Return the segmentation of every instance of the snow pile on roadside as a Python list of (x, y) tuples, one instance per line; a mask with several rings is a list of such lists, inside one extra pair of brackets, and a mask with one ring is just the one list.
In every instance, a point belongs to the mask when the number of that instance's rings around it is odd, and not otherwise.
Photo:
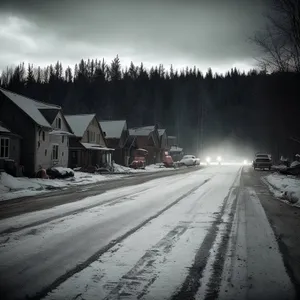
[(22, 197), (31, 196), (35, 195), (39, 193), (46, 192), (57, 189), (61, 189), (78, 185), (82, 185), (95, 183), (108, 180), (117, 179), (122, 177), (122, 175), (111, 175), (107, 174), (103, 175), (95, 174), (90, 174), (82, 172), (74, 172), (74, 177), (69, 178), (65, 179), (48, 179), (32, 178), (22, 177), (16, 178), (6, 173), (0, 173), (0, 201), (12, 199)]
[(113, 166), (114, 172), (117, 173), (130, 173), (135, 171), (134, 169), (127, 167), (114, 163)]
[(66, 175), (68, 173), (74, 174), (74, 171), (73, 170), (69, 168), (59, 167), (53, 167), (50, 169), (57, 171), (59, 173), (61, 173), (59, 174), (63, 176)]
[(24, 180), (24, 178), (16, 178), (4, 172), (0, 174), (0, 190), (1, 194), (6, 192), (10, 192), (27, 189), (32, 189), (36, 190), (41, 189), (40, 185), (34, 182), (28, 180)]
[(154, 172), (161, 171), (172, 170), (172, 168), (167, 168), (161, 163), (156, 164), (146, 165), (145, 169), (135, 169), (127, 167), (114, 163), (114, 172), (117, 173), (128, 173), (147, 172)]
[(272, 174), (267, 176), (266, 175), (265, 179), (270, 188), (271, 192), (277, 197), (281, 199), (286, 200), (295, 205), (300, 207), (300, 180), (294, 177), (277, 174)]
[(287, 166), (283, 164), (279, 164), (281, 165), (273, 165), (272, 168), (274, 170), (283, 170), (287, 168)]
[(298, 161), (293, 161), (290, 166), (291, 167), (296, 167), (296, 166), (300, 165), (300, 162)]
[(74, 185), (79, 185), (95, 183), (103, 181), (121, 178), (125, 175), (123, 175), (105, 174), (93, 174), (82, 172), (74, 172), (74, 177), (63, 180), (64, 183), (65, 181), (67, 186)]
[(146, 167), (146, 171), (153, 172), (167, 170), (173, 169), (171, 168), (165, 168), (163, 164), (150, 164), (152, 165), (147, 165)]

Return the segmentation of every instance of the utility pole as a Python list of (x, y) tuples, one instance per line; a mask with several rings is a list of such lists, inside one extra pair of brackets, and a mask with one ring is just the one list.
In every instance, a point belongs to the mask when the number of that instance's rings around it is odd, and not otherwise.
[(203, 155), (204, 145), (204, 121), (205, 103), (205, 98), (202, 93), (201, 101), (200, 106), (201, 104), (201, 113), (200, 126), (199, 125), (199, 116), (200, 114), (198, 112), (198, 128), (200, 127), (200, 155)]
[[(197, 123), (196, 138), (196, 145), (197, 151), (196, 155), (199, 156), (200, 156), (199, 147), (199, 137), (200, 121), (200, 115), (199, 104), (198, 102), (197, 109)], [(199, 99), (198, 100), (199, 102)]]

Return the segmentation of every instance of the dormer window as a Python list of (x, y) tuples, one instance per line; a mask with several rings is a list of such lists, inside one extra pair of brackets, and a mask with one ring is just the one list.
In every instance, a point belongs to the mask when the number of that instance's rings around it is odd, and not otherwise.
[(58, 129), (61, 129), (61, 118), (57, 118), (56, 121), (55, 127)]

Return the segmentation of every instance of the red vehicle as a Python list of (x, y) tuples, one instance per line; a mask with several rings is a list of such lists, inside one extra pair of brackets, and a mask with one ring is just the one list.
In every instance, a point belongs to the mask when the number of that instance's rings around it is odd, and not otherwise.
[(170, 167), (174, 167), (174, 162), (171, 155), (166, 151), (165, 153), (164, 151), (163, 162), (163, 163), (166, 168)]
[(134, 151), (134, 156), (133, 160), (130, 165), (131, 168), (138, 169), (145, 169), (146, 163), (146, 158), (148, 154), (148, 151), (144, 149), (140, 148)]

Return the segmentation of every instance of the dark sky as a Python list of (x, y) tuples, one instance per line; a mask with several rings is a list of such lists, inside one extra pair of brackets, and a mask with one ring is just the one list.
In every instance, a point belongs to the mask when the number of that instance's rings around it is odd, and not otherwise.
[(171, 63), (177, 68), (196, 65), (204, 71), (209, 67), (221, 72), (234, 66), (247, 70), (254, 62), (254, 57), (258, 55), (255, 46), (248, 42), (254, 31), (263, 27), (266, 8), (264, 0), (120, 0), (0, 0), (0, 69), (23, 61), (42, 65), (54, 63), (58, 60), (62, 61), (65, 66), (69, 64), (72, 66), (82, 58), (105, 58), (109, 61), (118, 54), (123, 64), (128, 64), (131, 60), (136, 63), (144, 62), (146, 66), (155, 65), (162, 63), (168, 67)]

